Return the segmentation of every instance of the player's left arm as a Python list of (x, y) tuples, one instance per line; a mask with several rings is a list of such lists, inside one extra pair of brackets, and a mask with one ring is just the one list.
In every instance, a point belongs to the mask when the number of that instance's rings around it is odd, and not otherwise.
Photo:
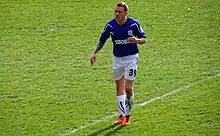
[(128, 42), (130, 43), (139, 44), (144, 44), (146, 39), (147, 38), (138, 38), (133, 35), (132, 36), (128, 38)]
[(144, 44), (146, 40), (146, 36), (142, 28), (138, 22), (137, 22), (132, 25), (132, 29), (133, 33), (131, 37), (128, 38), (128, 42), (136, 44)]

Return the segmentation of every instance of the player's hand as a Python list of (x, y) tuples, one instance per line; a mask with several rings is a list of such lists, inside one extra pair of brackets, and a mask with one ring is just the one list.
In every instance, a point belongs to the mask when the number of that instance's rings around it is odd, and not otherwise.
[(92, 66), (95, 62), (96, 60), (96, 54), (94, 53), (92, 53), (90, 57), (90, 62)]
[(132, 37), (128, 37), (128, 42), (130, 43), (137, 44), (138, 41), (136, 37), (134, 36), (130, 36)]

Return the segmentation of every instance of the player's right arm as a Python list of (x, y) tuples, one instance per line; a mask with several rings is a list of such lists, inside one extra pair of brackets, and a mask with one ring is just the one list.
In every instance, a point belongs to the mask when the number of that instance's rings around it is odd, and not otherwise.
[(103, 31), (100, 37), (99, 41), (96, 46), (96, 48), (95, 48), (90, 56), (90, 62), (92, 66), (94, 64), (96, 59), (96, 55), (103, 47), (106, 41), (110, 36), (110, 30), (112, 26), (107, 23), (103, 30)]
[(92, 66), (95, 62), (96, 58), (96, 52), (97, 54), (99, 50), (100, 51), (103, 47), (105, 45), (99, 41), (96, 46), (96, 47), (92, 53), (90, 57), (90, 62)]

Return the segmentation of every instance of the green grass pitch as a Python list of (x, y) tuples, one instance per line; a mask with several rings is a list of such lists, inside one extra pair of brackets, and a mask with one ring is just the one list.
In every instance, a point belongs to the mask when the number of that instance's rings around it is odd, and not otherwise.
[[(117, 112), (115, 86), (112, 77), (112, 44), (110, 39), (97, 57), (97, 63), (91, 67), (88, 58), (95, 46), (106, 22), (113, 17), (114, 6), (119, 1), (96, 0), (0, 0), (0, 136), (59, 136), (72, 135), (93, 136), (99, 135), (154, 136), (219, 136), (220, 132), (220, 79), (219, 75), (220, 71), (220, 2), (216, 0), (129, 0), (125, 1), (129, 6), (129, 16), (139, 20), (147, 36), (147, 43), (139, 46), (140, 52), (139, 67), (135, 84), (135, 104), (139, 104), (161, 96), (179, 88), (183, 88), (182, 90), (166, 97), (157, 100), (143, 106), (134, 108), (131, 125), (126, 127), (112, 126), (115, 117), (101, 120), (113, 113)], [(203, 80), (214, 76), (216, 77), (208, 80)], [(186, 87), (190, 83), (195, 85)], [(80, 130), (72, 132), (78, 128)]]

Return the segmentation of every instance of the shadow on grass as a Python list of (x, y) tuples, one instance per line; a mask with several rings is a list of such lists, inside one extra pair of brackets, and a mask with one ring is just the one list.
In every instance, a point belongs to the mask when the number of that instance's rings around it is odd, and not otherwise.
[(98, 131), (91, 134), (88, 136), (97, 136), (102, 133), (109, 130), (109, 129), (113, 129), (113, 130), (103, 135), (106, 136), (111, 136), (112, 135), (119, 130), (123, 128), (124, 127), (120, 125), (116, 125), (114, 124), (112, 125), (111, 125)]

